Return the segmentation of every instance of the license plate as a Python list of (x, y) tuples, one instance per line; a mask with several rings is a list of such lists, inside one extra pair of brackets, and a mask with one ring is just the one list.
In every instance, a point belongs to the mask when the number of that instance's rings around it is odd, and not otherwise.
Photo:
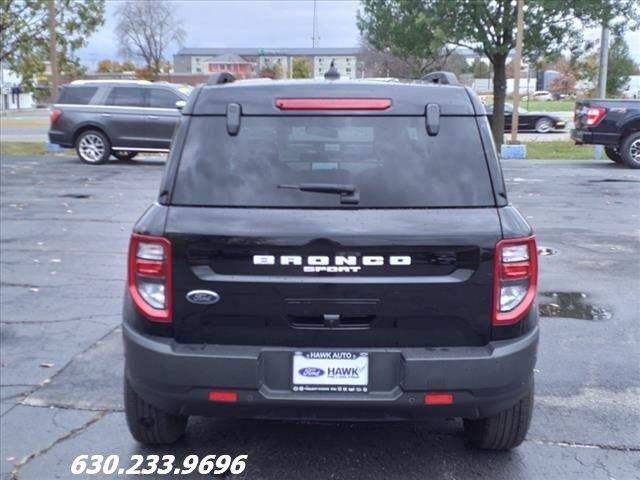
[(296, 352), (293, 357), (293, 363), (292, 382), (294, 391), (325, 391), (348, 392), (367, 392), (369, 359), (368, 353), (360, 352), (334, 351), (312, 351), (310, 352)]

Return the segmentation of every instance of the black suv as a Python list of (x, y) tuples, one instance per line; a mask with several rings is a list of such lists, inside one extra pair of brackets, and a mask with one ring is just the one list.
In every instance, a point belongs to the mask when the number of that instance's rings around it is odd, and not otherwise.
[(475, 94), (463, 85), (361, 81), (252, 81), (221, 83), (229, 78), (215, 76), (209, 84), (197, 88), (188, 101), (171, 151), (158, 198), (137, 223), (131, 238), (124, 315), (126, 416), (131, 433), (141, 443), (156, 444), (174, 442), (183, 434), (189, 415), (310, 419), (418, 419), (428, 417), (460, 417), (473, 445), (499, 451), (520, 445), (528, 429), (533, 405), (533, 376), (538, 340), (536, 242), (526, 221), (509, 203), (485, 111)]
[(180, 118), (180, 114), (176, 104), (181, 101), (186, 102), (191, 87), (183, 86), (168, 83), (152, 83), (148, 81), (116, 81), (112, 80), (96, 81), (79, 80), (64, 86), (58, 99), (50, 111), (50, 123), (49, 138), (51, 143), (67, 148), (75, 148), (78, 156), (83, 162), (91, 164), (101, 164), (107, 162), (111, 155), (122, 160), (129, 160), (136, 156), (138, 152), (168, 152), (174, 132)]

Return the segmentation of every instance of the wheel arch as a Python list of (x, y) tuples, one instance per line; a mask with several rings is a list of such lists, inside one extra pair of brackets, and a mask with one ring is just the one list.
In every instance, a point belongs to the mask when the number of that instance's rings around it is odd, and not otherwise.
[(620, 145), (624, 141), (625, 137), (633, 133), (640, 131), (640, 116), (638, 116), (625, 123), (622, 127), (621, 132), (620, 141)]
[(96, 130), (106, 136), (110, 144), (113, 145), (112, 138), (109, 133), (104, 127), (94, 123), (83, 123), (77, 127), (74, 133), (72, 139), (74, 147), (75, 146), (78, 138), (81, 134), (87, 131), (92, 130)]

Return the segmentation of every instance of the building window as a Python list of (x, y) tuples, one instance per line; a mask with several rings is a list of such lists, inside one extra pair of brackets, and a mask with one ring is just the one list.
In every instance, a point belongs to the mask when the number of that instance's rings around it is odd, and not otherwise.
[(346, 71), (347, 73), (351, 73), (351, 69), (350, 67), (346, 67)]

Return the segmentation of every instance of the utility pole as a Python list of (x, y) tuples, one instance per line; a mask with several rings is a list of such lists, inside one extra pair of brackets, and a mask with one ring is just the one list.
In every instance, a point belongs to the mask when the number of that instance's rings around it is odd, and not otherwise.
[(511, 143), (516, 145), (517, 141), (519, 115), (520, 85), (522, 50), (523, 46), (524, 13), (523, 9), (524, 5), (524, 0), (518, 0), (517, 5), (517, 23), (516, 46), (515, 55), (513, 60), (514, 70), (514, 93), (512, 119), (511, 132)]
[(603, 99), (606, 98), (606, 87), (607, 79), (608, 61), (609, 39), (609, 28), (607, 20), (603, 20), (601, 35), (601, 41), (599, 63), (598, 90), (598, 96)]
[(57, 48), (56, 27), (56, 9), (55, 0), (50, 0), (48, 5), (49, 7), (49, 22), (50, 44), (50, 56), (51, 78), (51, 103), (53, 104), (57, 96), (59, 83), (58, 74)]
[(312, 48), (316, 48), (318, 46), (319, 40), (317, 24), (317, 0), (314, 0), (313, 5), (313, 20), (312, 41)]
[[(598, 82), (598, 97), (602, 99), (606, 98), (606, 91), (608, 62), (609, 40), (609, 31), (608, 18), (603, 18), (601, 34), (599, 63)], [(603, 159), (604, 150), (602, 145), (596, 145), (594, 151), (594, 155), (597, 160)]]

